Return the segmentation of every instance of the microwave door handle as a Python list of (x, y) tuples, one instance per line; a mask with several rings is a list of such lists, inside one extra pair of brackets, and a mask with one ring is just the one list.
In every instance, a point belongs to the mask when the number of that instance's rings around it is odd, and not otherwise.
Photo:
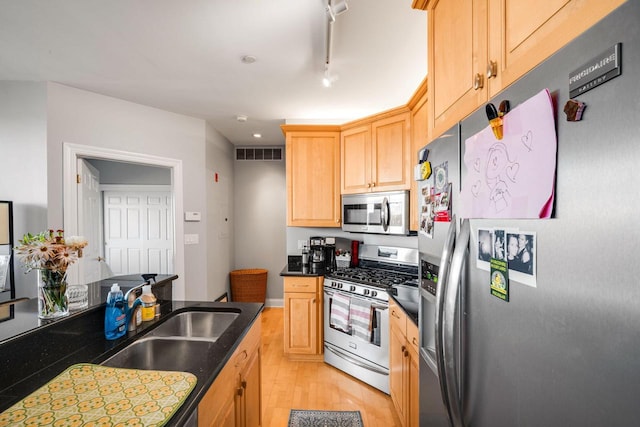
[(382, 202), (381, 211), (381, 221), (383, 229), (385, 232), (388, 230), (389, 224), (389, 219), (390, 215), (389, 208), (389, 203), (387, 197), (384, 197)]

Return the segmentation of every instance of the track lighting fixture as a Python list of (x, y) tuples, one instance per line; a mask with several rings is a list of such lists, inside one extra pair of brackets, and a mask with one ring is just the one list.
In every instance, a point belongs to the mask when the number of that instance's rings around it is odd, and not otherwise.
[(329, 68), (331, 60), (332, 41), (333, 33), (333, 24), (336, 20), (336, 16), (341, 14), (348, 10), (348, 5), (346, 0), (329, 0), (326, 8), (328, 20), (327, 25), (326, 50), (325, 61), (325, 68), (324, 75), (322, 80), (323, 86), (327, 87), (327, 88), (331, 86), (333, 81), (329, 73)]

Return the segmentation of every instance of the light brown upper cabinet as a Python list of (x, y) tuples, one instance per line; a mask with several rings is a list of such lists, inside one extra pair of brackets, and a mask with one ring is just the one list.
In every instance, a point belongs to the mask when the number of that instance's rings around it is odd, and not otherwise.
[(426, 1), (414, 0), (413, 7), (427, 9), (428, 29), (429, 138), (433, 139), (480, 106), (595, 23), (625, 1), (623, 0), (551, 0), (544, 2), (529, 0), (436, 0)]
[(368, 123), (358, 122), (352, 126), (345, 126), (341, 134), (341, 193), (346, 194), (400, 190), (410, 190), (410, 114), (407, 108), (403, 108), (386, 113)]
[[(428, 121), (427, 96), (427, 82), (425, 78), (409, 102), (408, 105), (411, 111), (411, 139), (410, 162), (409, 166), (411, 175), (415, 164), (418, 164), (418, 151), (429, 142), (427, 133)], [(411, 180), (410, 207), (410, 230), (418, 231), (419, 220), (418, 207), (417, 184), (412, 175)]]
[(340, 170), (340, 128), (335, 126), (293, 125), (283, 125), (282, 129), (286, 136), (287, 226), (317, 227), (341, 227)]

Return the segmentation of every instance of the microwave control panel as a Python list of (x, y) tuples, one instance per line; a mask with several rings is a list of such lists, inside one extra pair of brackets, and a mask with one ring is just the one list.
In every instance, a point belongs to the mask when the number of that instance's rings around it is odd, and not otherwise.
[(420, 261), (420, 274), (421, 278), (420, 283), (421, 287), (431, 294), (435, 296), (437, 291), (439, 266), (436, 265), (422, 259)]

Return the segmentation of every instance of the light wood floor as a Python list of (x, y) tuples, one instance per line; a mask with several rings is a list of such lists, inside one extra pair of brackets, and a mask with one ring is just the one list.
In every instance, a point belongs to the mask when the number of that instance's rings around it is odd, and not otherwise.
[(389, 396), (366, 384), (323, 362), (294, 362), (285, 358), (283, 350), (283, 308), (265, 308), (262, 318), (262, 381), (263, 427), (287, 427), (290, 409), (343, 410), (360, 410), (365, 427), (400, 427), (401, 425)]

